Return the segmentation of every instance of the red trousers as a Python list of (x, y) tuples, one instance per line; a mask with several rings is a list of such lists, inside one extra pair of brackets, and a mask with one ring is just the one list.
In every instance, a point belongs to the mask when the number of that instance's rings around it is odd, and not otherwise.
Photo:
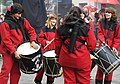
[(8, 83), (9, 74), (10, 76), (10, 84), (18, 84), (20, 77), (20, 72), (18, 60), (17, 61), (14, 57), (13, 59), (13, 56), (6, 54), (2, 54), (2, 58), (3, 62), (0, 74), (0, 84), (8, 84), (7, 81)]
[[(36, 75), (35, 80), (43, 81), (42, 80), (42, 79), (44, 72), (44, 68), (42, 68)], [(54, 81), (54, 78), (49, 76), (47, 76), (47, 80)]]
[(113, 73), (108, 74), (110, 75), (105, 76), (104, 80), (103, 78), (103, 73), (99, 67), (98, 68), (96, 76), (96, 79), (99, 80), (103, 80), (111, 81), (112, 79), (112, 77)]
[(67, 67), (63, 67), (63, 72), (64, 80), (64, 84), (78, 84), (76, 83), (81, 84), (90, 84), (90, 68), (82, 69), (79, 70), (79, 69)]

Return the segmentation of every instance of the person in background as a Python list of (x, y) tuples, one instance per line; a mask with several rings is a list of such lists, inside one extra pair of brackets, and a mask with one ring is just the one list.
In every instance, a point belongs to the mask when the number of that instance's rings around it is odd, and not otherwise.
[[(46, 53), (44, 52), (51, 50), (55, 50), (55, 45), (54, 41), (56, 28), (57, 22), (57, 16), (54, 14), (50, 14), (49, 13), (48, 18), (45, 25), (40, 31), (39, 37), (38, 38), (38, 42), (41, 43), (41, 47), (42, 53)], [(42, 79), (44, 72), (44, 68), (42, 68), (36, 75), (35, 80), (34, 80), (36, 84), (41, 84)], [(54, 77), (48, 76), (47, 77), (47, 83), (45, 84), (52, 84), (54, 81)], [(48, 45), (47, 47), (45, 46)]]
[(5, 15), (4, 14), (0, 14), (0, 22), (1, 24), (4, 20)]
[(61, 16), (58, 21), (58, 27), (62, 25), (63, 23), (63, 18)]
[(94, 15), (95, 19), (94, 17), (94, 23), (93, 21), (94, 25), (94, 31), (96, 39), (98, 40), (98, 34), (97, 36), (98, 28), (98, 23), (97, 25), (99, 18), (99, 13), (95, 13)]
[(81, 18), (81, 13), (83, 17), (83, 13), (82, 11), (79, 7), (75, 6), (73, 6), (70, 10), (68, 14), (65, 18), (61, 27), (56, 30), (55, 43), (55, 53), (56, 53), (58, 57), (58, 61), (62, 67), (63, 70), (64, 84), (90, 84), (90, 70), (91, 66), (90, 51), (93, 51), (95, 49), (96, 41), (92, 28), (88, 25), (85, 22), (83, 18)]
[[(93, 24), (94, 28), (94, 34), (96, 38), (98, 44), (98, 34), (97, 36), (98, 30), (98, 26), (99, 14), (97, 13), (95, 13), (94, 18), (95, 16)], [(94, 57), (94, 56), (90, 56), (93, 57), (91, 59), (92, 61), (91, 72), (93, 68), (94, 68), (96, 64), (97, 58)], [(97, 43), (96, 45), (96, 50), (97, 48)], [(91, 79), (93, 79), (92, 76)], [(91, 53), (91, 55), (92, 55), (92, 54)]]
[[(114, 52), (116, 53), (114, 54), (118, 54), (118, 50), (120, 42), (120, 24), (117, 23), (116, 9), (115, 11), (115, 9), (110, 7), (111, 8), (106, 8), (104, 15), (104, 19), (103, 17), (98, 23), (98, 37), (100, 41), (99, 47), (104, 43), (108, 45), (113, 51)], [(109, 73), (111, 74), (105, 75), (105, 76), (103, 79), (103, 73), (99, 67), (98, 68), (96, 76), (95, 84), (107, 84), (111, 84), (113, 72)], [(103, 82), (104, 79), (104, 83)]]
[(37, 36), (36, 35), (34, 28), (32, 27), (31, 26), (26, 18), (21, 17), (22, 13), (23, 13), (23, 9), (21, 5), (17, 3), (16, 3), (11, 6), (11, 8), (10, 13), (6, 15), (5, 20), (5, 21), (0, 24), (0, 33), (1, 39), (0, 48), (0, 52), (2, 55), (3, 64), (2, 65), (0, 75), (0, 84), (8, 84), (8, 80), (10, 75), (10, 84), (19, 84), (20, 74), (21, 76), (19, 66), (19, 59), (21, 58), (21, 54), (17, 51), (17, 46), (24, 42), (23, 35), (20, 27), (19, 25), (23, 20), (23, 25), (22, 25), (25, 29), (28, 34), (30, 39), (29, 39), (31, 44), (31, 48), (32, 47), (36, 49), (38, 48), (36, 43), (35, 42)]
[(13, 0), (13, 3), (20, 3), (23, 7), (24, 11), (22, 15), (23, 17), (27, 18), (31, 25), (35, 30), (38, 35), (39, 35), (40, 32), (39, 32), (42, 27), (45, 26), (45, 23), (47, 19), (47, 14), (45, 5), (44, 1), (46, 0)]

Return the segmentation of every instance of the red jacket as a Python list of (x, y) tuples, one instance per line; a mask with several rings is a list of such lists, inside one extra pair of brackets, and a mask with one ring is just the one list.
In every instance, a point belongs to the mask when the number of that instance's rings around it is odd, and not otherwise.
[[(118, 50), (120, 42), (120, 24), (116, 24), (116, 27), (114, 29), (110, 30), (110, 35), (108, 36), (108, 33), (109, 29), (102, 26), (101, 22), (98, 22), (98, 36), (100, 40), (101, 41), (106, 43), (112, 48), (113, 47), (117, 49)], [(109, 37), (107, 39), (106, 41), (105, 37)], [(110, 22), (109, 24), (111, 24)]]
[[(55, 46), (53, 38), (54, 39), (55, 38), (55, 34), (56, 28), (55, 27), (52, 29), (46, 27), (48, 26), (43, 27), (40, 31), (39, 37), (38, 38), (38, 42), (41, 43), (41, 49), (43, 53), (49, 50), (55, 50)], [(44, 48), (46, 45), (46, 41), (50, 41), (53, 40), (45, 49)]]
[[(3, 53), (13, 54), (16, 50), (19, 44), (20, 45), (23, 41), (23, 36), (21, 31), (18, 25), (16, 28), (12, 28), (5, 22), (3, 22), (0, 26), (0, 33), (2, 40), (0, 46), (0, 52)], [(29, 22), (25, 19), (24, 20), (24, 25), (23, 25), (26, 31), (27, 31), (30, 38), (30, 41), (36, 40), (36, 34), (34, 28), (30, 26)], [(7, 19), (10, 20), (14, 22), (14, 20), (10, 17)], [(15, 21), (16, 25), (17, 25), (17, 24)]]
[[(91, 26), (88, 30), (90, 31), (87, 32), (87, 36), (86, 37), (83, 35), (82, 34), (77, 36), (77, 38), (82, 40), (86, 41), (86, 46), (85, 44), (80, 48), (76, 50), (75, 49), (73, 53), (71, 53), (67, 50), (69, 49), (64, 45), (64, 43), (69, 44), (70, 44), (70, 38), (67, 38), (64, 42), (63, 44), (62, 40), (64, 39), (61, 39), (65, 37), (61, 36), (60, 37), (58, 30), (56, 32), (55, 41), (55, 45), (56, 47), (55, 52), (59, 57), (59, 63), (63, 66), (65, 66), (75, 68), (80, 68), (78, 69), (88, 67), (91, 65), (91, 62), (89, 49), (92, 50), (94, 50), (96, 45), (96, 40), (92, 29)], [(82, 44), (81, 42), (77, 41), (76, 40), (74, 48)], [(86, 29), (83, 30), (86, 31)], [(80, 31), (79, 29), (78, 31)]]

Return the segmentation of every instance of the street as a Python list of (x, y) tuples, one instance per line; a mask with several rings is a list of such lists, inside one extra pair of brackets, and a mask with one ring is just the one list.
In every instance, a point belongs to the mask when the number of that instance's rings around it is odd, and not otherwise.
[[(35, 74), (25, 74), (21, 72), (21, 76), (19, 84), (36, 84), (34, 82)], [(118, 67), (114, 72), (113, 77), (112, 84), (120, 84), (120, 67)], [(63, 76), (59, 77), (55, 79), (55, 84), (64, 84), (63, 80)], [(95, 77), (97, 66), (92, 70), (91, 75), (92, 76), (94, 77), (92, 78), (96, 78)], [(45, 83), (46, 81), (46, 76), (44, 75), (42, 82), (42, 84), (47, 84)], [(95, 79), (91, 80), (91, 84), (95, 84), (94, 81), (94, 80)], [(0, 68), (2, 63), (1, 64), (2, 61), (0, 57)], [(9, 83), (8, 82), (8, 84), (9, 84)]]

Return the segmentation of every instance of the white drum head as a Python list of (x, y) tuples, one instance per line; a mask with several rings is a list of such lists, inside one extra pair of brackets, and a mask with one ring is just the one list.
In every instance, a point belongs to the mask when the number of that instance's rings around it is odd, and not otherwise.
[(47, 58), (51, 57), (55, 57), (56, 56), (55, 51), (56, 50), (49, 50), (51, 51), (47, 51), (42, 55), (45, 57), (49, 57)]
[(30, 42), (26, 42), (26, 43), (21, 44), (17, 49), (18, 52), (23, 55), (28, 55), (32, 54), (36, 52), (40, 49), (40, 47), (37, 43), (38, 49), (34, 49), (34, 48), (30, 46)]

